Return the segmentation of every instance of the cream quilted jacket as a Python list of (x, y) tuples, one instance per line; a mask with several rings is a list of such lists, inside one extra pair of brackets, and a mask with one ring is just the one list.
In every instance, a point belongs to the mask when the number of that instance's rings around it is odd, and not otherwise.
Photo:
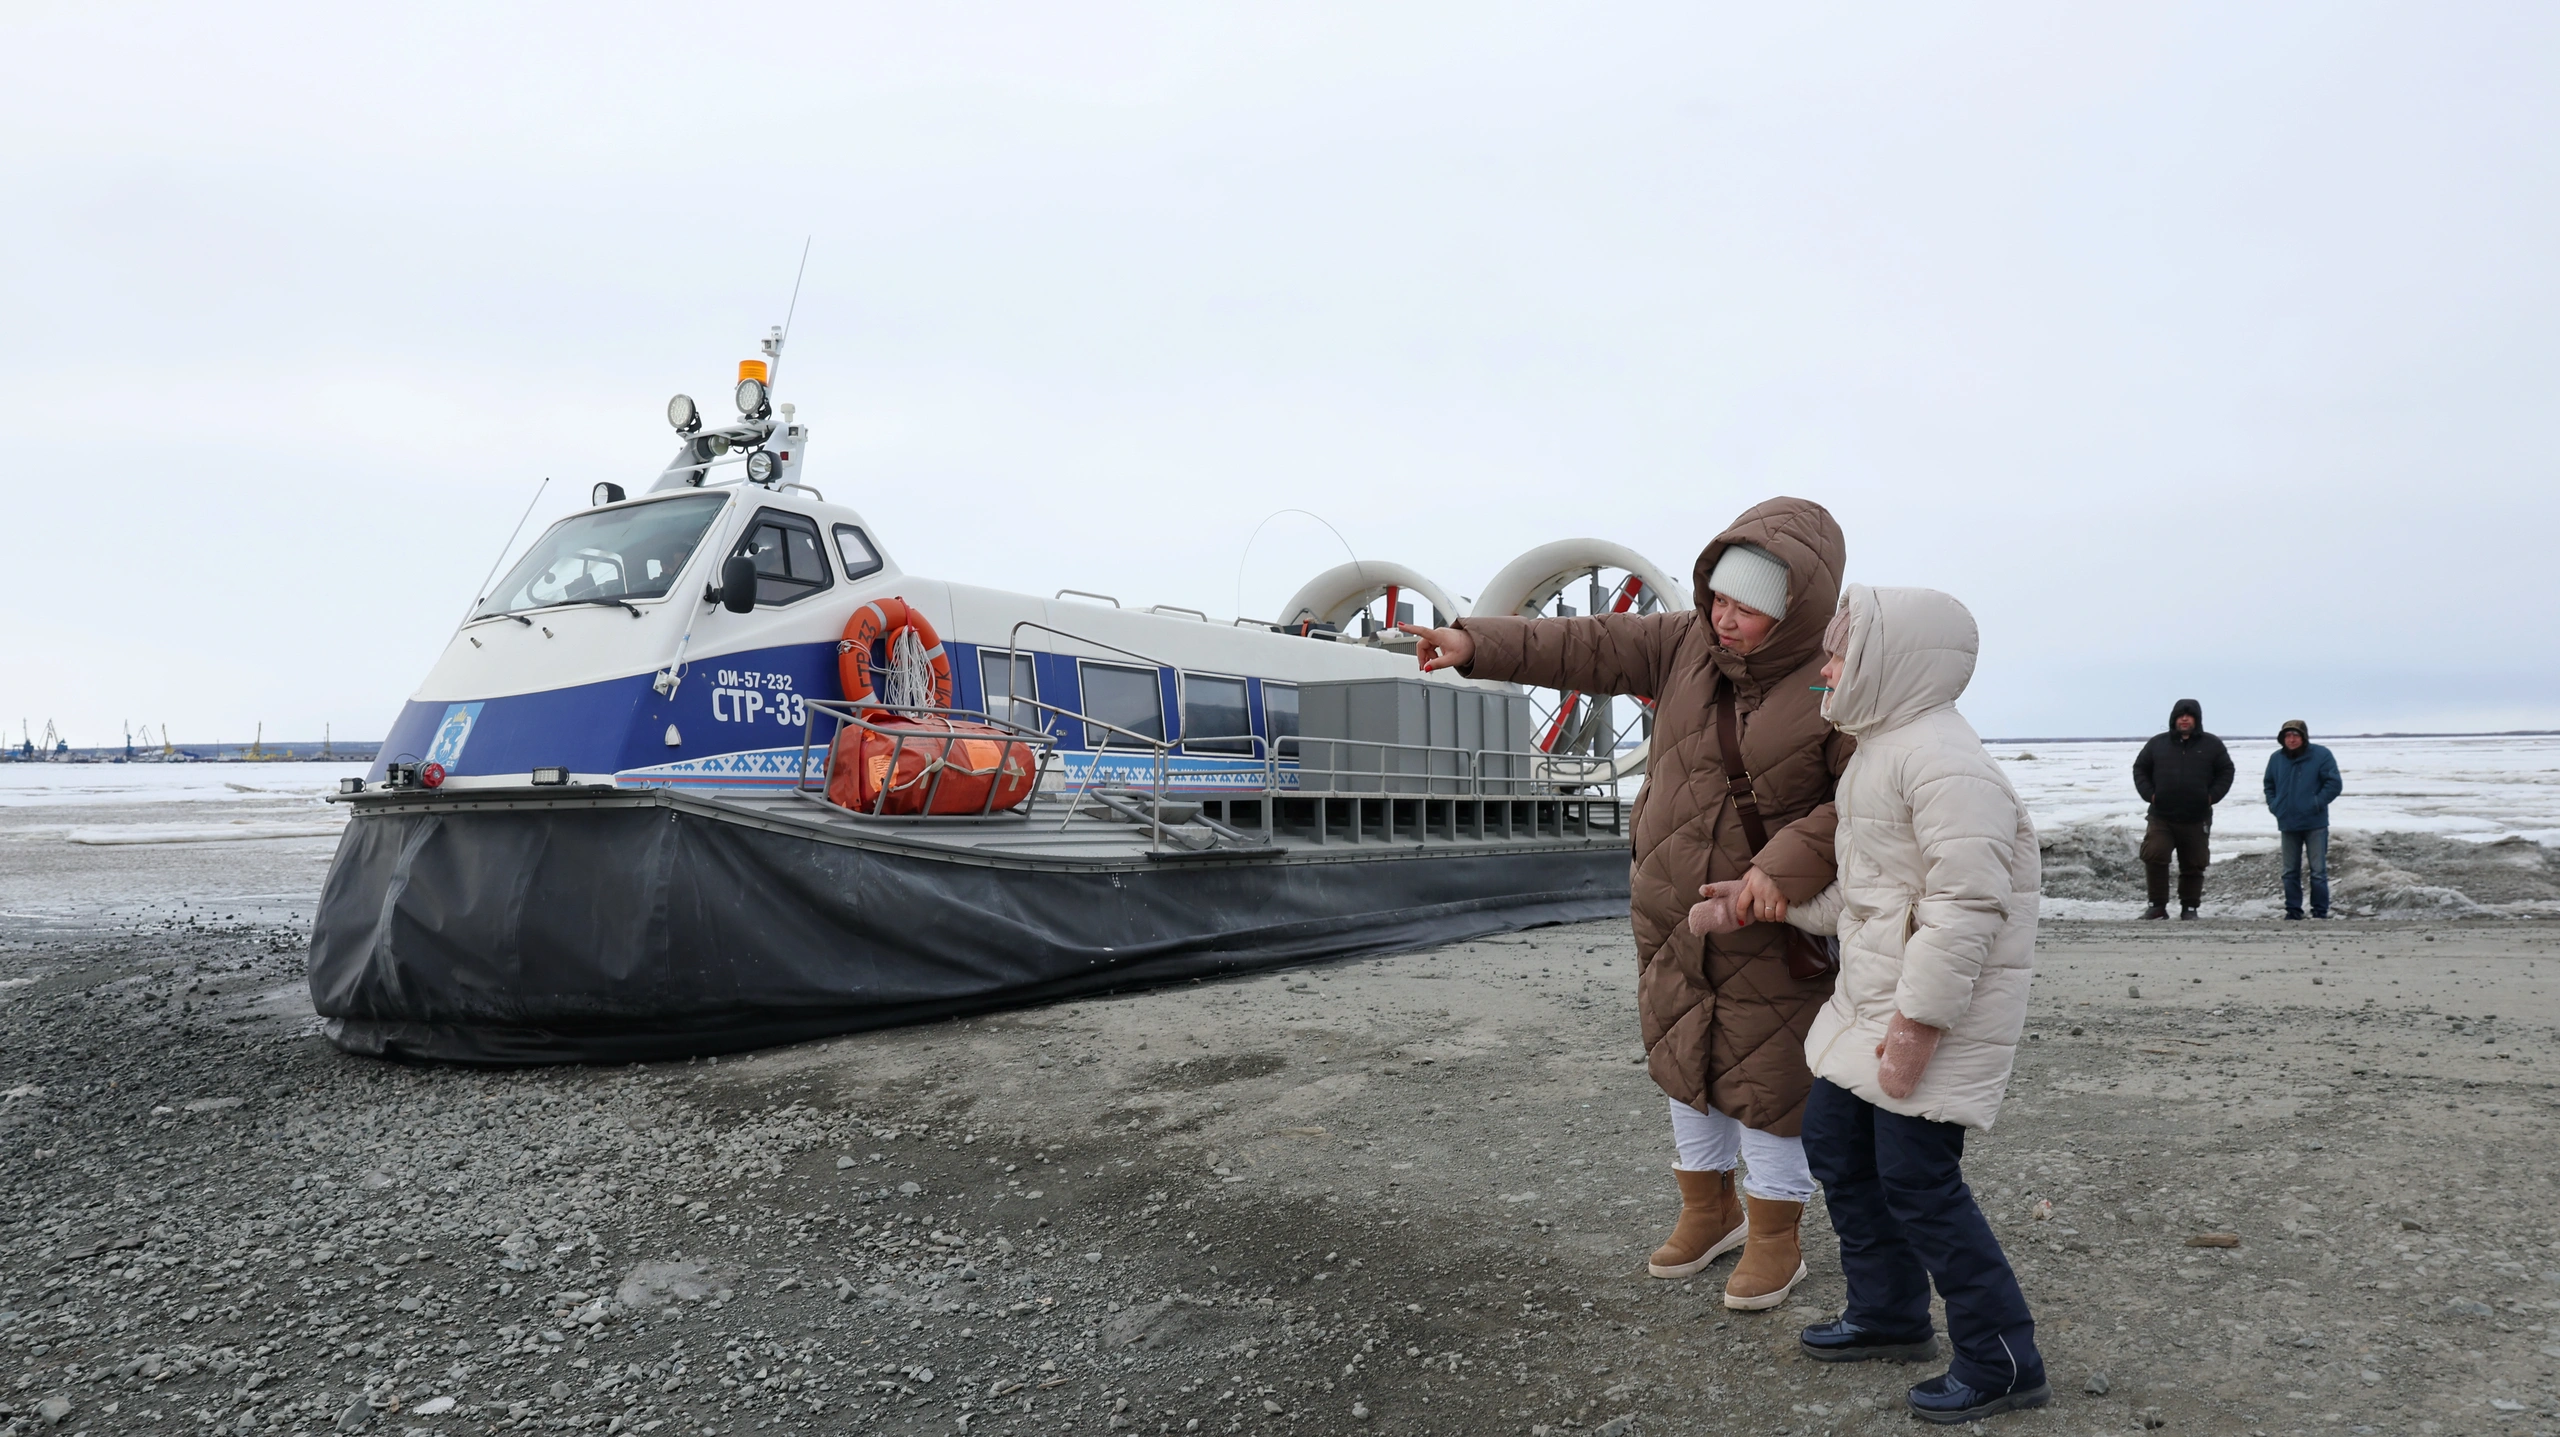
[[(1955, 704), (1974, 671), (1978, 630), (1962, 603), (1934, 590), (1850, 585), (1841, 598), (1851, 617), (1844, 672), (1826, 706), (1826, 716), (1858, 742), (1837, 789), (1841, 972), (1833, 994), (1815, 1019), (1805, 1047), (1812, 1072), (1887, 1110), (1988, 1131), (1999, 1111), (2028, 1009), (2040, 876), (2038, 843), (2022, 803)], [(1903, 1100), (1888, 1099), (1879, 1087), (1877, 1048), (1895, 1011), (1946, 1032), (1914, 1092)]]

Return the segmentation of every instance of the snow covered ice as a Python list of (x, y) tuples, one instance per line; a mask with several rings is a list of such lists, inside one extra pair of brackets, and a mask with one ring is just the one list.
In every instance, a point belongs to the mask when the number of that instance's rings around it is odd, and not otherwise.
[[(2560, 846), (2560, 735), (2316, 739), (2336, 754), (2346, 791), (2332, 807), (2332, 867), (2342, 911), (2560, 913), (2553, 849)], [(2035, 819), (2046, 858), (2045, 915), (2052, 917), (2129, 917), (2143, 906), (2137, 849), (2147, 809), (2132, 787), (2131, 767), (2142, 741), (2002, 742), (1990, 746)], [(2232, 791), (2216, 811), (2206, 911), (2233, 916), (2267, 916), (2282, 909), (2273, 885), (2277, 869), (2278, 832), (2260, 797), (2261, 773), (2275, 743), (2225, 734), (2237, 771)]]
[[(64, 917), (177, 897), (256, 900), (253, 906), (308, 909), (308, 896), (284, 892), (298, 881), (313, 885), (344, 821), (343, 810), (323, 802), (341, 777), (365, 772), (359, 763), (0, 764), (0, 843), (37, 845), (52, 852), (11, 896), (10, 910)], [(2560, 734), (2472, 737), (2329, 738), (2347, 788), (2333, 808), (2333, 866), (2341, 912), (2560, 914)], [(2129, 918), (2141, 908), (2141, 872), (2136, 852), (2146, 817), (2129, 775), (2140, 740), (1993, 743), (1991, 747), (2032, 813), (2046, 851), (2045, 916), (2055, 918)], [(2259, 797), (2260, 773), (2274, 742), (2225, 734), (2238, 771), (2231, 794), (2217, 810), (2207, 913), (2265, 918), (2276, 912), (2277, 832)], [(129, 852), (141, 867), (100, 866), (106, 851)], [(275, 852), (251, 862), (242, 847), (252, 843)], [(177, 857), (178, 844), (205, 850), (192, 860)]]

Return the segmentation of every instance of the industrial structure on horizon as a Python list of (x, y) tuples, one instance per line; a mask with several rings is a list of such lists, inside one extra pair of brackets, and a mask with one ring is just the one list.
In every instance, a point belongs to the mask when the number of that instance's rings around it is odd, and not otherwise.
[(325, 726), (322, 740), (265, 744), (262, 723), (250, 742), (175, 743), (164, 724), (155, 742), (147, 724), (138, 733), (129, 727), (120, 746), (72, 747), (49, 718), (40, 738), (34, 733), (31, 723), (23, 719), (20, 741), (0, 747), (0, 762), (105, 763), (264, 762), (372, 762), (380, 747), (380, 740), (336, 744)]

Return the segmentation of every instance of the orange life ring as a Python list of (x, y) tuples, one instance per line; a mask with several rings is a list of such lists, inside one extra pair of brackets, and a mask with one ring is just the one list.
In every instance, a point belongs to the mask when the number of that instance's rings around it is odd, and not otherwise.
[(878, 703), (871, 686), (871, 652), (873, 643), (885, 640), (893, 649), (899, 632), (910, 630), (924, 647), (934, 679), (931, 707), (949, 709), (953, 700), (953, 677), (939, 636), (928, 620), (899, 597), (891, 596), (860, 605), (847, 621), (839, 645), (839, 673), (845, 700), (861, 706)]

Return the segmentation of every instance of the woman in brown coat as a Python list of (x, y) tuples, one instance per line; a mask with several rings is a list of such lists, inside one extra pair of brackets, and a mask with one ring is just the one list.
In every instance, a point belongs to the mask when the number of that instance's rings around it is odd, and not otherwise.
[[(1834, 785), (1853, 747), (1820, 716), (1820, 640), (1838, 602), (1846, 542), (1828, 511), (1806, 500), (1779, 498), (1750, 509), (1701, 553), (1694, 572), (1700, 607), (1689, 612), (1554, 619), (1466, 618), (1445, 629), (1414, 629), (1425, 669), (1456, 667), (1467, 676), (1594, 693), (1650, 696), (1656, 703), (1650, 770), (1634, 809), (1631, 890), (1641, 1028), (1651, 1074), (1670, 1099), (1683, 1210), (1672, 1234), (1648, 1264), (1654, 1276), (1686, 1277), (1739, 1245), (1745, 1250), (1725, 1293), (1727, 1306), (1753, 1311), (1779, 1305), (1804, 1274), (1796, 1228), (1812, 1189), (1799, 1134), (1810, 1081), (1802, 1041), (1831, 989), (1828, 977), (1800, 981), (1787, 965), (1787, 907), (1818, 896), (1833, 880)], [(1730, 911), (1746, 926), (1702, 939), (1686, 922), (1705, 885), (1738, 881)], [(1727, 775), (1715, 705), (1731, 704), (1751, 802)], [(1737, 1199), (1736, 1160), (1748, 1165)]]

